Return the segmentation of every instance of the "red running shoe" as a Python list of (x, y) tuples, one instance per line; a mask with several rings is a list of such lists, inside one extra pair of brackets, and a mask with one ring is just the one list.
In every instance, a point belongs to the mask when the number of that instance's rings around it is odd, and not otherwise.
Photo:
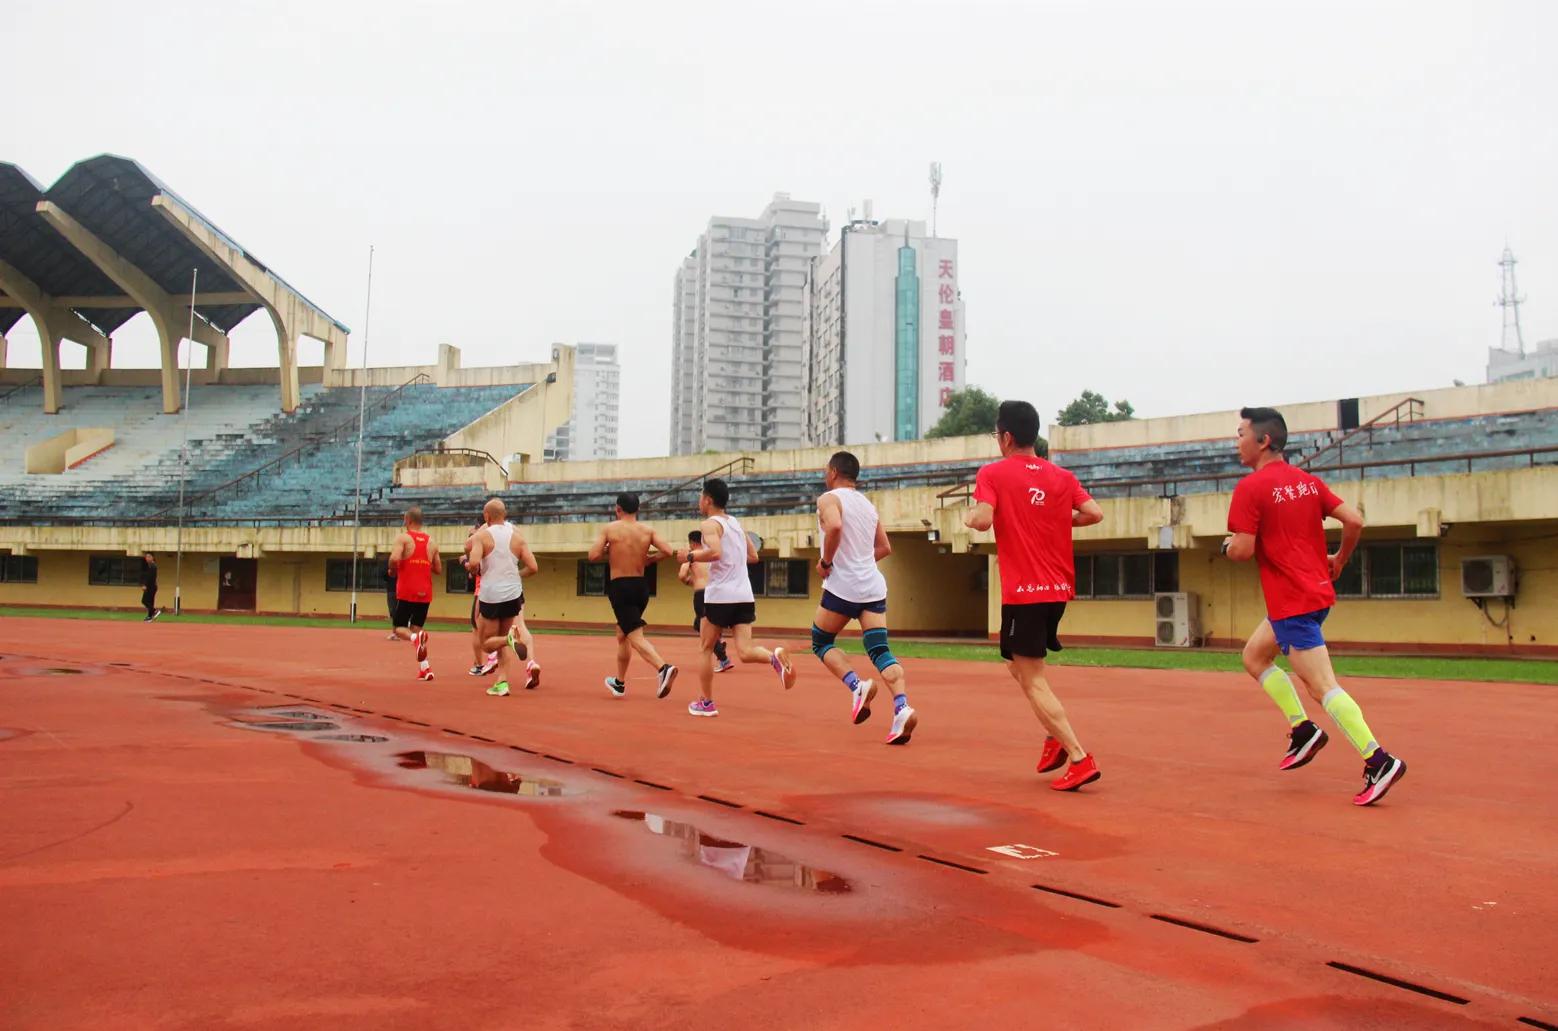
[(1068, 756), (1065, 749), (1058, 740), (1052, 737), (1047, 737), (1037, 767), (1037, 772), (1041, 774), (1052, 772), (1058, 769), (1068, 761)]
[(1089, 754), (1079, 761), (1071, 762), (1062, 776), (1051, 783), (1052, 789), (1059, 791), (1073, 791), (1100, 778), (1101, 774), (1092, 755)]
[(428, 647), (429, 635), (427, 631), (421, 629), (418, 633), (415, 639), (416, 643), (416, 658), (418, 662), (426, 660), (428, 652)]

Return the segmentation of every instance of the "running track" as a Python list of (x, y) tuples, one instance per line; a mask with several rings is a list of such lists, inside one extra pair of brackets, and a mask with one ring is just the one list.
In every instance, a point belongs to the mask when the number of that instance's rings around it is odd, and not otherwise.
[[(1536, 686), (1357, 680), (1351, 685), (1377, 733), (1410, 763), (1410, 776), (1375, 809), (1350, 806), (1362, 765), (1340, 737), (1305, 770), (1277, 773), (1285, 729), (1259, 688), (1229, 674), (1059, 669), (1054, 681), (1105, 778), (1074, 796), (1050, 792), (1032, 770), (1041, 733), (999, 665), (911, 660), (907, 667), (922, 729), (908, 748), (883, 748), (885, 706), (862, 728), (848, 724), (846, 693), (802, 650), (798, 688), (786, 695), (765, 667), (719, 676), (720, 719), (690, 719), (691, 672), (660, 702), (646, 667), (634, 665), (627, 699), (606, 696), (612, 642), (598, 637), (542, 637), (543, 688), (495, 701), (465, 671), (464, 637), (434, 634), (435, 684), (412, 681), (409, 648), (362, 631), (3, 619), (0, 637), (0, 1027), (33, 1027), (892, 1028), (1491, 1027), (1558, 1026), (1558, 809), (1549, 739), (1558, 719), (1558, 691)], [(809, 864), (845, 893), (732, 881), (621, 810), (648, 812)], [(473, 791), (394, 760), (405, 751), (455, 753), (561, 786), (561, 798)], [(260, 706), (327, 714), (341, 731), (391, 739), (381, 743), (320, 742), (319, 734), (240, 729)], [(1017, 842), (1058, 854), (1022, 861), (987, 849)], [(693, 662), (690, 638), (661, 642), (670, 661)], [(1434, 993), (1393, 985), (1330, 964), (1373, 972)]]

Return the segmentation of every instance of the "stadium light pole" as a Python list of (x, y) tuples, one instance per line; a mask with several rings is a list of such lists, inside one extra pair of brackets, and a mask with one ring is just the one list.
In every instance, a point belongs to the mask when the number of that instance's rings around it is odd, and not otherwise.
[(363, 347), (359, 400), (359, 421), (356, 454), (356, 466), (351, 578), (351, 595), (349, 621), (353, 623), (357, 622), (360, 549), (359, 545), (361, 524), (361, 485), (369, 336), (371, 317), (371, 295), (374, 249), (371, 244), (369, 249), (365, 315), (364, 320)]
[(186, 379), (181, 418), (182, 434), (180, 457), (180, 473), (176, 551), (174, 612), (176, 616), (181, 614), (181, 585), (182, 541), (185, 516), (185, 499), (187, 472), (189, 429), (188, 421), (190, 404), (193, 361), (192, 353), (195, 312), (195, 302), (198, 280), (198, 267), (192, 270), (188, 335), (184, 344), (186, 351)]

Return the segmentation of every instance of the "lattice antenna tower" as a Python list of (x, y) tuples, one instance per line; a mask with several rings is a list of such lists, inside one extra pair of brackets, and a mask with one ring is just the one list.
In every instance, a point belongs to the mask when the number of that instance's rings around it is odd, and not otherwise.
[(1506, 245), (1499, 263), (1501, 270), (1501, 293), (1495, 304), (1502, 309), (1501, 349), (1515, 353), (1523, 357), (1525, 353), (1518, 308), (1527, 299), (1518, 293), (1515, 268), (1517, 262), (1510, 248)]
[(937, 237), (937, 211), (942, 182), (942, 167), (940, 162), (934, 162), (930, 164), (929, 175), (930, 188), (932, 201), (932, 237)]

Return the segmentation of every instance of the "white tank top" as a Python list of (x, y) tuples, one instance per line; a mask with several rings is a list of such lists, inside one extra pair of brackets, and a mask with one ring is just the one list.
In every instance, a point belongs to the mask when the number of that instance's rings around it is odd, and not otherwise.
[(747, 539), (738, 521), (732, 517), (726, 515), (711, 517), (722, 526), (720, 558), (710, 564), (709, 582), (705, 591), (705, 602), (714, 604), (749, 603), (755, 601), (747, 568)]
[(513, 524), (505, 523), (486, 527), (495, 543), (493, 549), (483, 556), (479, 600), (491, 604), (506, 602), (522, 597), (523, 589), (517, 560), (512, 551), (511, 542), (514, 529)]
[[(857, 603), (866, 603), (884, 600), (887, 594), (886, 582), (875, 562), (875, 538), (879, 516), (873, 504), (854, 488), (839, 488), (828, 492), (841, 506), (843, 522), (841, 539), (832, 560), (834, 566), (823, 583), (823, 588), (842, 600)], [(819, 541), (822, 535), (819, 523)]]

